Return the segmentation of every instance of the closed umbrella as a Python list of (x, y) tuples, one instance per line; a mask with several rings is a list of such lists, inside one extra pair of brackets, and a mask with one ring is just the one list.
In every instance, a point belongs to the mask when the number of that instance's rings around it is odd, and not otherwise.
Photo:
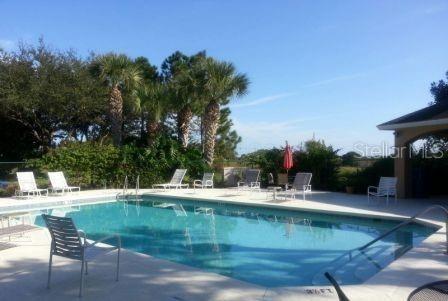
[(290, 146), (289, 145), (287, 141), (286, 142), (284, 157), (283, 167), (285, 168), (287, 172), (287, 176), (288, 176), (288, 172), (289, 170), (293, 165), (292, 151)]

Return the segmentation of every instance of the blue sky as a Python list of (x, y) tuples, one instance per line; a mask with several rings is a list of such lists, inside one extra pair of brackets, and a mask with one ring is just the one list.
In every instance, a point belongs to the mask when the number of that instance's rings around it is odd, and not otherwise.
[(393, 142), (393, 133), (378, 131), (375, 125), (424, 106), (430, 101), (429, 86), (432, 81), (442, 79), (448, 68), (448, 1), (385, 1), (239, 1), (235, 0), (219, 1), (65, 1), (0, 1), (0, 46), (12, 50), (19, 40), (35, 43), (40, 35), (55, 48), (75, 48), (82, 56), (90, 52), (123, 52), (133, 57), (144, 55), (155, 64), (160, 64), (164, 58), (176, 50), (191, 54), (204, 49), (213, 57), (234, 62), (240, 72), (246, 73), (252, 82), (247, 97), (235, 100), (231, 106), (235, 127), (244, 139), (238, 151), (247, 152), (263, 147), (280, 146), (288, 139), (293, 146), (314, 136), (342, 149), (341, 153), (352, 150), (354, 143), (359, 142), (375, 145)]

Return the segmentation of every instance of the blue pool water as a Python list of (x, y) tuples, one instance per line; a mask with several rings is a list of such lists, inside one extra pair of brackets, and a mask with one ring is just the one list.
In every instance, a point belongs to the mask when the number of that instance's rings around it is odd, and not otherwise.
[[(323, 276), (324, 271), (329, 271), (345, 284), (362, 283), (436, 230), (437, 229), (417, 224), (410, 224), (368, 248), (364, 253), (354, 252), (350, 261), (346, 252), (359, 247), (377, 237), (397, 224), (397, 221), (363, 218), (298, 211), (276, 210), (252, 207), (155, 197), (146, 197), (141, 201), (123, 201), (75, 207), (49, 209), (47, 213), (73, 218), (78, 228), (84, 230), (90, 239), (97, 239), (112, 233), (120, 233), (123, 247), (135, 251), (213, 272), (244, 281), (268, 287), (278, 287), (302, 285), (313, 285), (327, 283)], [(36, 224), (43, 225), (42, 219), (37, 217)]]

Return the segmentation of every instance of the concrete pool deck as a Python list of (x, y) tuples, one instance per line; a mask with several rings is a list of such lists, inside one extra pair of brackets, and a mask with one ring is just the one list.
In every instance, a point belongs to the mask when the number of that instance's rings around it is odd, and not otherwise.
[[(174, 300), (181, 301), (212, 300), (276, 300), (280, 301), (297, 300), (338, 300), (334, 290), (328, 286), (278, 288), (269, 289), (194, 268), (126, 250), (123, 254), (119, 283), (114, 281), (115, 254), (107, 255), (105, 259), (91, 263), (90, 273), (87, 277), (84, 300)], [(51, 291), (45, 289), (50, 240), (46, 230), (38, 229), (27, 233), (25, 237), (13, 239), (14, 247), (0, 251), (0, 300), (78, 300), (77, 293), (79, 282), (80, 263), (56, 257)], [(436, 210), (425, 215), (424, 220), (442, 227), (437, 232), (361, 285), (344, 285), (343, 289), (351, 300), (406, 300), (409, 293), (417, 287), (429, 282), (448, 279), (448, 255), (444, 254), (446, 245), (444, 215)], [(271, 193), (268, 200), (265, 192), (238, 192), (234, 189), (184, 190), (175, 190), (164, 192), (144, 189), (139, 192), (146, 194), (209, 200), (299, 210), (322, 211), (348, 215), (379, 216), (385, 218), (401, 218), (410, 216), (433, 204), (448, 204), (440, 199), (416, 200), (398, 200), (398, 204), (386, 206), (383, 199), (380, 204), (368, 205), (366, 196), (324, 192), (313, 192), (304, 202), (299, 195), (296, 200), (272, 199)], [(73, 199), (82, 200), (86, 203), (106, 197), (113, 197), (121, 190), (97, 190), (95, 191), (83, 191), (78, 194), (35, 199), (21, 200), (6, 198), (0, 199), (0, 212), (13, 211), (18, 205), (26, 207), (30, 204), (45, 206), (70, 204)]]

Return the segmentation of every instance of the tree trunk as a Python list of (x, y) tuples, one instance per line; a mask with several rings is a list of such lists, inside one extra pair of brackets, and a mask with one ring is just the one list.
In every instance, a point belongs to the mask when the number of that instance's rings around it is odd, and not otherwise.
[(177, 124), (178, 138), (184, 148), (188, 146), (189, 141), (190, 127), (191, 120), (193, 116), (193, 114), (190, 106), (186, 105), (178, 112), (177, 119)]
[(147, 140), (147, 144), (150, 148), (154, 143), (156, 138), (159, 130), (160, 128), (160, 123), (157, 121), (152, 119), (148, 119), (146, 123), (147, 134), (146, 138)]
[(205, 110), (204, 123), (204, 158), (207, 164), (210, 166), (213, 164), (216, 135), (219, 123), (220, 113), (220, 105), (215, 101), (211, 101), (207, 106)]
[(109, 117), (111, 125), (111, 134), (114, 146), (121, 146), (122, 142), (122, 135), (123, 113), (123, 101), (121, 93), (117, 84), (112, 89), (110, 94), (109, 105)]

